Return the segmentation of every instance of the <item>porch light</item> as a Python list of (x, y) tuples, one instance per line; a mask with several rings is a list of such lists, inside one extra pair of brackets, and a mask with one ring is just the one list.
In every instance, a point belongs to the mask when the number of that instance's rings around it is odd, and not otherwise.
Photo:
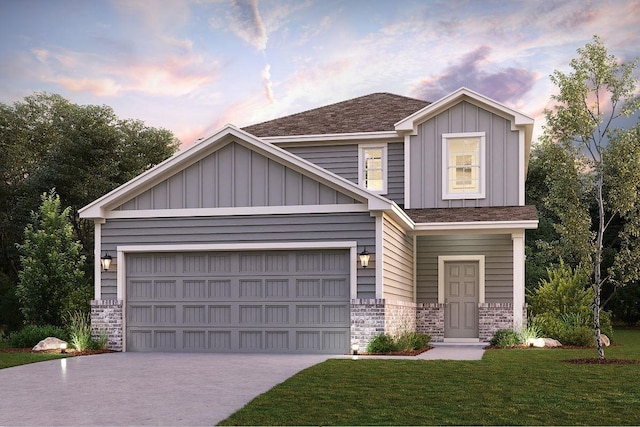
[(112, 259), (112, 258), (107, 251), (105, 254), (105, 255), (100, 258), (101, 266), (103, 271), (108, 271), (110, 267)]
[(366, 246), (365, 246), (363, 251), (359, 254), (359, 259), (361, 264), (363, 268), (366, 268), (368, 265), (370, 259), (370, 255), (366, 249)]

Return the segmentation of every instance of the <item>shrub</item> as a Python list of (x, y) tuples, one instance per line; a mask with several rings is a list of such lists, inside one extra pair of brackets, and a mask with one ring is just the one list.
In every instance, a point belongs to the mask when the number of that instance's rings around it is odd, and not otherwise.
[(368, 344), (367, 349), (367, 353), (388, 353), (397, 351), (397, 346), (394, 340), (390, 335), (386, 334), (382, 334), (377, 336)]
[(541, 336), (540, 332), (540, 328), (536, 325), (532, 323), (520, 329), (517, 333), (520, 344), (528, 344), (530, 339), (536, 339)]
[(402, 334), (395, 340), (398, 351), (406, 351), (419, 350), (425, 348), (429, 343), (431, 339), (430, 335), (414, 332), (406, 332)]
[(29, 325), (18, 331), (14, 332), (9, 336), (8, 340), (10, 347), (23, 348), (32, 348), (42, 340), (48, 337), (55, 337), (67, 341), (67, 333), (61, 328), (50, 325), (43, 326)]
[(490, 341), (490, 345), (500, 347), (511, 347), (516, 346), (520, 344), (520, 338), (517, 332), (509, 329), (498, 329), (493, 335)]

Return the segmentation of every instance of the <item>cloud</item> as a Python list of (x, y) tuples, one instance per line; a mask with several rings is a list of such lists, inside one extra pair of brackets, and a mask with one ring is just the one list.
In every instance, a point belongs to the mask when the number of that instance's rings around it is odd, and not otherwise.
[(261, 77), (267, 99), (272, 103), (274, 102), (273, 87), (272, 89), (271, 75), (270, 71), (271, 67), (270, 64), (267, 64), (261, 73)]
[(260, 13), (257, 0), (232, 0), (232, 18), (229, 23), (230, 29), (238, 36), (254, 47), (259, 51), (263, 52), (266, 48), (268, 39), (267, 31)]
[(537, 73), (524, 68), (509, 67), (490, 71), (485, 70), (489, 65), (488, 58), (491, 52), (491, 48), (484, 46), (480, 46), (463, 57), (459, 63), (452, 65), (445, 69), (443, 73), (434, 75), (421, 81), (412, 91), (412, 96), (427, 100), (434, 101), (463, 86), (488, 96), (500, 102), (510, 102), (518, 100), (531, 89), (538, 78)]
[(59, 85), (68, 90), (75, 92), (88, 92), (94, 95), (112, 97), (121, 96), (128, 92), (135, 92), (158, 96), (184, 96), (205, 88), (219, 78), (219, 64), (215, 61), (207, 61), (199, 55), (176, 55), (136, 62), (129, 61), (125, 64), (121, 61), (111, 61), (95, 54), (69, 51), (53, 52), (36, 48), (32, 53), (42, 65), (41, 80)]

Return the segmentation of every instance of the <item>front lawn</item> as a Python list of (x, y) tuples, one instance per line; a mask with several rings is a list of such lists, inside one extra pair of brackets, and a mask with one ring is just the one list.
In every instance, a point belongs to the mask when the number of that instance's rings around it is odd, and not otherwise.
[(4, 352), (0, 351), (0, 369), (2, 369), (17, 366), (32, 363), (60, 358), (70, 356), (65, 354), (55, 353), (41, 353), (19, 352)]
[[(591, 365), (566, 363), (567, 359), (596, 357), (595, 350), (543, 349), (509, 349), (505, 350), (487, 350), (482, 361), (361, 360), (341, 359), (330, 360), (303, 371), (262, 395), (221, 423), (225, 425), (541, 425), (640, 425), (640, 365)], [(617, 346), (605, 349), (606, 357), (640, 360), (640, 331), (618, 330), (615, 335)]]

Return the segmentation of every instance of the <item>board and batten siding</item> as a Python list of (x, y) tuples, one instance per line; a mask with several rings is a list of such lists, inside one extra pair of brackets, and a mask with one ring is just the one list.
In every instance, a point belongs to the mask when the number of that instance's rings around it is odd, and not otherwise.
[(443, 235), (441, 236), (417, 236), (417, 302), (438, 303), (438, 256), (451, 255), (485, 255), (485, 303), (513, 303), (513, 251), (511, 235)]
[[(410, 137), (410, 200), (411, 208), (483, 207), (492, 206), (519, 206), (519, 131), (511, 131), (511, 121), (467, 102), (462, 102), (418, 125), (418, 134)], [(442, 192), (443, 167), (442, 160), (442, 134), (462, 132), (485, 132), (486, 140), (486, 197), (482, 199), (460, 200), (444, 200)]]
[(405, 172), (404, 163), (404, 143), (399, 142), (397, 143), (389, 143), (387, 147), (388, 163), (388, 184), (387, 193), (385, 197), (393, 201), (400, 206), (404, 206), (404, 190), (405, 180), (404, 176)]
[[(358, 144), (341, 145), (328, 143), (323, 145), (305, 146), (288, 146), (284, 148), (294, 154), (352, 182), (358, 185)], [(384, 196), (402, 206), (404, 202), (404, 142), (388, 142), (387, 147), (387, 192)]]
[[(108, 219), (101, 227), (102, 233), (101, 250), (113, 253), (122, 245), (151, 245), (212, 244), (293, 242), (338, 241), (357, 241), (359, 246), (375, 247), (375, 219), (367, 213), (276, 215), (233, 217), (161, 218), (127, 219)], [(357, 269), (358, 287), (358, 298), (375, 298), (375, 269)], [(117, 299), (116, 271), (102, 272), (101, 295), (103, 300)]]
[(414, 302), (413, 237), (405, 234), (394, 222), (390, 220), (384, 214), (383, 219), (383, 252), (384, 256), (383, 277), (383, 297), (388, 300)]
[(355, 203), (354, 199), (264, 156), (238, 143), (232, 142), (121, 205), (116, 210), (180, 209), (199, 208), (274, 206), (318, 205), (327, 204), (348, 204)]

